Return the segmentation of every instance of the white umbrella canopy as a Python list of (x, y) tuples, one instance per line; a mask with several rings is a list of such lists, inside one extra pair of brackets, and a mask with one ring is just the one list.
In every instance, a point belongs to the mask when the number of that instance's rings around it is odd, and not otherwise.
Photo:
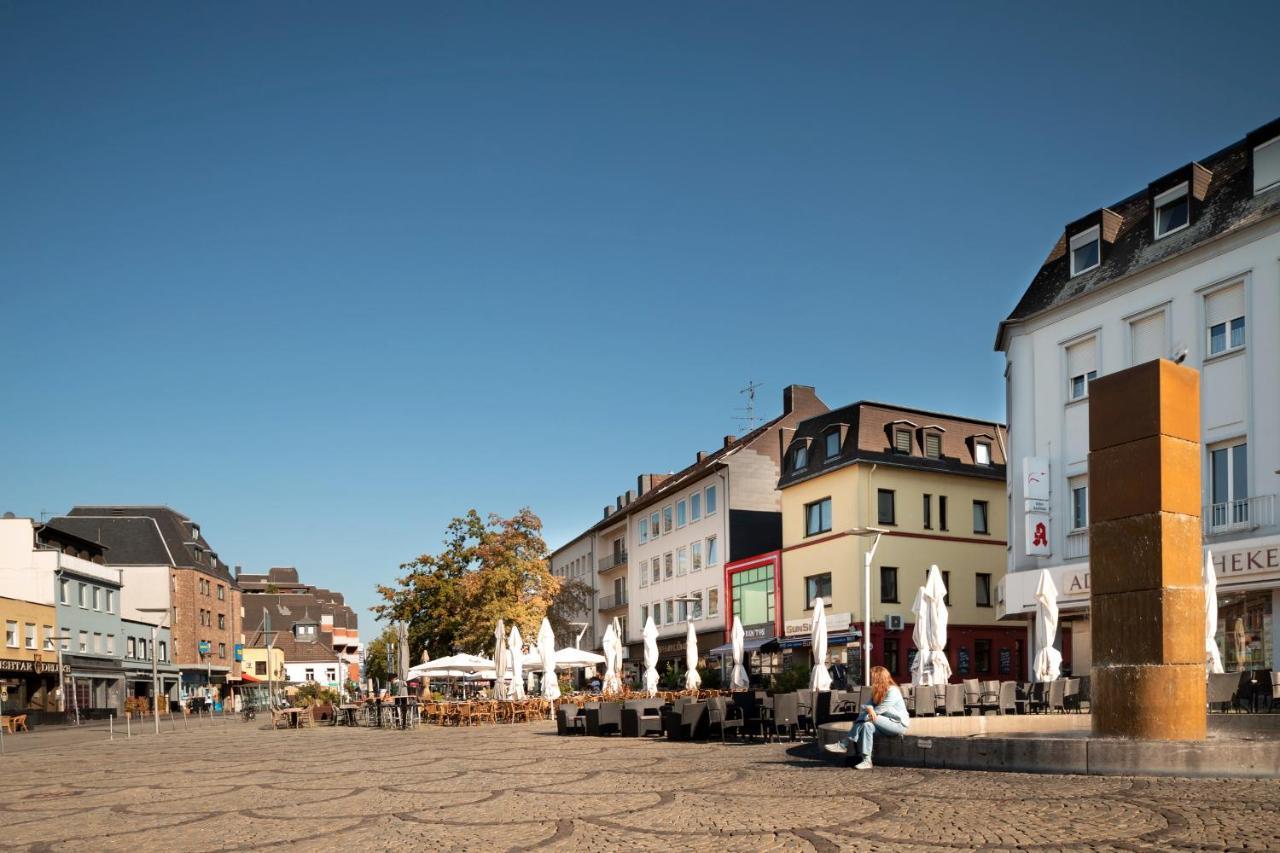
[(511, 660), (511, 683), (507, 698), (520, 700), (525, 698), (525, 691), (522, 667), (523, 667), (523, 640), (517, 626), (513, 625), (508, 638), (507, 645)]
[(569, 670), (580, 667), (589, 667), (593, 668), (599, 664), (608, 662), (606, 657), (596, 653), (576, 648), (565, 647), (556, 650), (555, 655), (556, 666), (560, 669)]
[(687, 690), (696, 690), (700, 688), (701, 678), (697, 670), (699, 656), (696, 632), (692, 621), (690, 621), (687, 628), (686, 647), (686, 670), (685, 686)]
[(823, 599), (819, 597), (815, 602), (811, 633), (812, 650), (814, 665), (811, 674), (810, 690), (825, 691), (830, 689), (832, 680), (825, 663), (828, 645), (828, 633)]
[(543, 674), (541, 687), (543, 698), (553, 701), (560, 696), (557, 677), (555, 672), (557, 663), (556, 659), (555, 638), (548, 619), (544, 616), (538, 633), (537, 644)]
[(1216, 640), (1218, 617), (1218, 607), (1216, 587), (1216, 575), (1211, 552), (1207, 548), (1203, 576), (1205, 603), (1205, 640), (1206, 664), (1209, 673), (1224, 673), (1220, 650)]
[(731, 676), (731, 685), (733, 689), (744, 690), (749, 688), (749, 679), (743, 664), (745, 633), (739, 618), (735, 616), (731, 633), (733, 665)]
[(615, 693), (621, 691), (621, 682), (617, 672), (617, 648), (618, 644), (616, 632), (613, 625), (609, 623), (606, 627), (602, 642), (605, 653), (606, 672), (602, 688), (605, 693)]
[(643, 646), (645, 670), (644, 675), (645, 690), (651, 698), (656, 694), (659, 678), (656, 668), (658, 657), (657, 640), (658, 632), (651, 615), (647, 620), (643, 630)]
[(925, 686), (947, 684), (951, 675), (951, 670), (945, 651), (947, 636), (948, 613), (945, 604), (946, 588), (937, 565), (931, 565), (925, 585), (920, 588), (912, 608), (916, 616), (913, 637), (918, 652), (912, 667), (913, 684)]
[(415, 667), (410, 671), (423, 672), (432, 672), (436, 670), (459, 670), (468, 672), (480, 669), (493, 669), (495, 665), (493, 661), (478, 655), (466, 654), (456, 654), (440, 658), (434, 659)]
[(1058, 623), (1058, 591), (1049, 570), (1043, 569), (1040, 574), (1035, 595), (1037, 606), (1035, 628), (1036, 653), (1033, 663), (1033, 674), (1037, 682), (1048, 682), (1059, 678), (1062, 655), (1053, 645)]
[(506, 678), (508, 674), (508, 657), (505, 642), (506, 633), (504, 620), (500, 617), (496, 624), (494, 636), (495, 646), (495, 698), (502, 699), (506, 698)]

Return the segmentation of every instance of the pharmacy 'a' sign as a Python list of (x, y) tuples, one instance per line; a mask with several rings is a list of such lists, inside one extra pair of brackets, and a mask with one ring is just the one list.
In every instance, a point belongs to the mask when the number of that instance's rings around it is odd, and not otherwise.
[(1029, 556), (1051, 556), (1051, 517), (1048, 513), (1034, 512), (1029, 512), (1024, 515), (1025, 520), (1026, 552)]

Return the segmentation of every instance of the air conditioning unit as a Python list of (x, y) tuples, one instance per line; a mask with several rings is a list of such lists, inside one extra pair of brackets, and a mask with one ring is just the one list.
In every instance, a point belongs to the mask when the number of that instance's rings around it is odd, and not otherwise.
[(900, 631), (904, 629), (904, 616), (894, 614), (892, 615), (886, 615), (885, 622), (886, 630), (893, 631)]

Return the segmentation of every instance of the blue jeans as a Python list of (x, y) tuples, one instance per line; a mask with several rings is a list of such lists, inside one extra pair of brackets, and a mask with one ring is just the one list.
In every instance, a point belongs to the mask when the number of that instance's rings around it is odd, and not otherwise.
[(878, 733), (890, 736), (900, 736), (906, 732), (906, 727), (899, 723), (880, 714), (873, 723), (861, 715), (854, 724), (851, 734), (851, 739), (863, 759), (870, 759), (873, 751), (873, 737)]

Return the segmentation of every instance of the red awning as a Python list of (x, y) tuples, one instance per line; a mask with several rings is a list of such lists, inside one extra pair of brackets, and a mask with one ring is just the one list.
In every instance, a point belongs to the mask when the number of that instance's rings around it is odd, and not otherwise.
[(242, 672), (241, 675), (242, 679), (246, 682), (255, 683), (261, 683), (262, 679), (256, 677), (246, 672)]

